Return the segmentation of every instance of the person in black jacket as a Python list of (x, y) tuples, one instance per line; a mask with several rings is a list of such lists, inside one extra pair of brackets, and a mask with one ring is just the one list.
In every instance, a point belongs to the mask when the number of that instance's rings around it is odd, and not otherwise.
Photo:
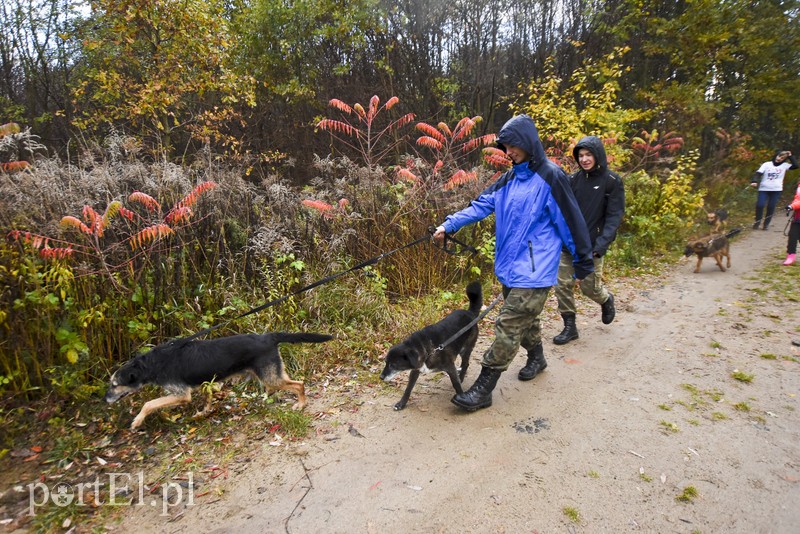
[[(570, 177), (571, 186), (590, 233), (595, 271), (578, 284), (584, 295), (601, 305), (603, 324), (610, 324), (614, 319), (616, 313), (613, 294), (606, 289), (602, 281), (603, 257), (614, 240), (624, 214), (625, 204), (624, 186), (620, 177), (608, 169), (607, 158), (602, 141), (596, 136), (588, 136), (581, 139), (574, 148), (573, 156), (581, 168)], [(558, 302), (558, 309), (564, 321), (564, 329), (552, 341), (559, 346), (579, 338), (576, 322), (576, 306), (574, 294), (575, 283), (573, 261), (569, 251), (562, 249), (555, 292)]]

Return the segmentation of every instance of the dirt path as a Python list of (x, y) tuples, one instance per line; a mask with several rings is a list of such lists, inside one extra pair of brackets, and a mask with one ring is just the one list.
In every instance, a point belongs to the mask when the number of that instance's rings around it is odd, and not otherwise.
[[(460, 413), (449, 401), (453, 393), (449, 381), (436, 374), (422, 377), (405, 411), (392, 411), (407, 378), (401, 376), (393, 392), (377, 386), (360, 395), (361, 408), (354, 413), (337, 409), (336, 399), (316, 399), (309, 408), (331, 414), (314, 423), (318, 435), (297, 443), (269, 444), (234, 467), (221, 493), (196, 498), (193, 505), (161, 517), (159, 507), (133, 506), (116, 530), (123, 532), (349, 532), (529, 532), (788, 533), (800, 529), (800, 411), (800, 365), (790, 340), (799, 338), (794, 310), (759, 298), (756, 270), (768, 262), (780, 262), (786, 241), (777, 228), (768, 232), (750, 232), (733, 242), (733, 267), (723, 274), (707, 259), (700, 274), (693, 274), (693, 259), (676, 267), (660, 286), (644, 289), (616, 287), (619, 316), (610, 327), (601, 325), (598, 307), (584, 302), (579, 318), (580, 340), (558, 348), (550, 341), (561, 325), (551, 320), (545, 326), (548, 371), (529, 383), (516, 380), (523, 354), (501, 378), (491, 408), (471, 414)], [(479, 371), (480, 346), (465, 382), (469, 386)], [(689, 486), (698, 494), (685, 503), (676, 499)], [(754, 377), (750, 384), (731, 377), (736, 370)], [(491, 335), (486, 324), (481, 335)], [(481, 339), (484, 349), (491, 337)]]

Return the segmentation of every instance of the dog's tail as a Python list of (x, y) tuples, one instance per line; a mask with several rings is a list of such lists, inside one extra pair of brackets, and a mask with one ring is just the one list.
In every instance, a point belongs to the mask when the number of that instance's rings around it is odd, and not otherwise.
[(276, 343), (289, 343), (318, 342), (324, 342), (333, 339), (333, 336), (325, 334), (311, 333), (299, 333), (278, 332), (271, 334), (273, 337)]
[(729, 239), (737, 235), (742, 231), (742, 227), (738, 227), (731, 230), (724, 235)]
[(479, 281), (474, 281), (469, 284), (466, 289), (466, 293), (469, 299), (469, 311), (473, 316), (477, 317), (481, 310), (483, 304), (482, 287)]

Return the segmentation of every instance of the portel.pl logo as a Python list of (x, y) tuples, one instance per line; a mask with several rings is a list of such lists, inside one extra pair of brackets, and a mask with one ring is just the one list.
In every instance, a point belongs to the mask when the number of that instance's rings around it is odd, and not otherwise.
[[(159, 492), (147, 489), (144, 482), (144, 473), (106, 473), (107, 483), (96, 477), (94, 481), (71, 484), (59, 481), (51, 486), (41, 482), (27, 484), (29, 499), (29, 515), (35, 515), (37, 507), (44, 506), (50, 502), (59, 507), (74, 505), (80, 506), (93, 505), (121, 506), (134, 505), (140, 506), (149, 505), (154, 507), (159, 504), (158, 496), (161, 496), (161, 516), (169, 515), (169, 508), (183, 504), (188, 507), (194, 505), (194, 481), (192, 472), (188, 472), (184, 487), (179, 481), (169, 481), (162, 484)], [(103, 501), (100, 491), (107, 486), (107, 499)], [(86, 501), (91, 495), (91, 503)]]

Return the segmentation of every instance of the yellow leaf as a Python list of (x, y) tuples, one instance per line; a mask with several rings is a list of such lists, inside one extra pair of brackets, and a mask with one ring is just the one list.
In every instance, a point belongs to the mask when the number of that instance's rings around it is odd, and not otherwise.
[(74, 349), (69, 349), (66, 353), (66, 357), (69, 362), (69, 363), (73, 364), (77, 363), (78, 359), (78, 352)]

